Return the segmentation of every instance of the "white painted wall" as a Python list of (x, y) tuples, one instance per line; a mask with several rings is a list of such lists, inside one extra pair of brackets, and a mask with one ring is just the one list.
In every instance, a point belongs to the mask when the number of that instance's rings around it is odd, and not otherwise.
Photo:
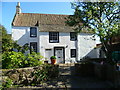
[(79, 37), (79, 46), (80, 50), (79, 57), (80, 55), (79, 59), (81, 59), (86, 56), (90, 57), (91, 58), (96, 58), (97, 57), (96, 53), (97, 54), (95, 49), (94, 51), (94, 47), (96, 46), (96, 44), (95, 40), (93, 40), (92, 34), (89, 34), (81, 33)]
[[(12, 27), (12, 36), (13, 40), (17, 40), (18, 42), (18, 44), (23, 45), (27, 43), (33, 42), (37, 42), (38, 48), (38, 52), (40, 52), (42, 56), (43, 55), (45, 58), (45, 49), (52, 49), (52, 55), (54, 55), (54, 47), (65, 47), (65, 62), (67, 62), (71, 60), (74, 62), (76, 61), (74, 60), (79, 60), (86, 56), (86, 55), (92, 58), (96, 58), (97, 56), (96, 57), (96, 52), (93, 50), (96, 45), (95, 41), (93, 39), (92, 41), (92, 36), (93, 35), (89, 34), (82, 33), (78, 35), (78, 41), (70, 41), (70, 33), (61, 33), (60, 31), (59, 36), (59, 43), (49, 43), (49, 32), (39, 32), (38, 30), (37, 35), (37, 37), (35, 38), (31, 38), (30, 35), (30, 27)], [(77, 57), (75, 58), (71, 58), (70, 53), (70, 49), (77, 49)], [(67, 46), (69, 47), (66, 47)]]
[[(39, 37), (38, 39), (39, 35), (38, 30), (37, 33), (37, 37), (32, 38), (34, 37), (30, 37), (30, 27), (12, 27), (12, 38), (15, 42), (16, 40), (18, 44), (22, 46), (27, 43), (30, 44), (30, 42), (38, 42), (39, 44)], [(38, 51), (39, 53), (39, 49), (38, 47)], [(38, 43), (37, 46), (39, 46)]]
[[(55, 46), (56, 47), (65, 47), (65, 58), (66, 61), (72, 59), (70, 60), (75, 61), (76, 58), (69, 58), (71, 57), (70, 54), (70, 49), (76, 49), (76, 42), (78, 41), (70, 41), (70, 33), (59, 33), (59, 43), (49, 43), (49, 32), (39, 32), (39, 36), (40, 44), (39, 42), (40, 48), (39, 46), (41, 54), (44, 56), (45, 56), (45, 49), (52, 49), (52, 55), (54, 55), (54, 50), (53, 52)], [(69, 47), (66, 48), (67, 45)]]

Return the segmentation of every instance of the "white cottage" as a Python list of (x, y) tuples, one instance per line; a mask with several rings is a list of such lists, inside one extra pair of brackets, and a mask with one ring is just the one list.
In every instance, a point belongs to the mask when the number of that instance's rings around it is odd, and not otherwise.
[(79, 60), (87, 56), (92, 58), (96, 58), (96, 52), (93, 50), (96, 45), (95, 41), (92, 36), (92, 34), (88, 32), (84, 33), (81, 33), (76, 35), (74, 31), (71, 27), (65, 25), (66, 17), (68, 17), (68, 15), (47, 14), (28, 13), (21, 13), (20, 4), (19, 2), (18, 5), (16, 7), (16, 13), (12, 23), (12, 36), (13, 40), (18, 41), (16, 42), (20, 45), (23, 45), (27, 43), (29, 44), (31, 49), (34, 49), (35, 53), (36, 52), (42, 53), (40, 54), (49, 60), (50, 63), (50, 57), (54, 55), (57, 57), (57, 63), (68, 63), (72, 62), (81, 61)]

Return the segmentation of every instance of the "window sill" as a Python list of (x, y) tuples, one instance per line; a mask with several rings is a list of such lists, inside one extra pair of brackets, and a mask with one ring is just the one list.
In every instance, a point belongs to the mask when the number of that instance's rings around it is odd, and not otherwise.
[(51, 43), (60, 43), (58, 42), (48, 42)]
[(75, 57), (70, 57), (73, 58), (77, 58)]
[(32, 38), (36, 38), (38, 36), (29, 36)]

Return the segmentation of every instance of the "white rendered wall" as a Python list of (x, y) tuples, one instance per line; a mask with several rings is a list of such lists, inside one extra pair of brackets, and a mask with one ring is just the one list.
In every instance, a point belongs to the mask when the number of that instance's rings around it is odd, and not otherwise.
[[(38, 52), (40, 52), (45, 58), (45, 49), (52, 49), (52, 53), (54, 56), (54, 47), (64, 47), (65, 49), (65, 62), (67, 62), (71, 60), (74, 62), (76, 61), (74, 60), (79, 60), (86, 56), (88, 56), (92, 58), (96, 58), (97, 56), (96, 50), (94, 50), (94, 48), (96, 45), (95, 41), (93, 39), (92, 41), (92, 36), (91, 34), (87, 34), (83, 33), (79, 34), (78, 37), (77, 41), (70, 41), (70, 33), (61, 33), (60, 31), (59, 36), (59, 43), (49, 43), (49, 32), (41, 32), (37, 31), (37, 37), (33, 38), (34, 37), (30, 37), (30, 27), (12, 27), (12, 37), (14, 41), (18, 41), (17, 43), (21, 45), (23, 45), (27, 43), (30, 44), (30, 42), (37, 42), (38, 47), (36, 48), (38, 48)], [(71, 58), (70, 51), (70, 49), (76, 49), (77, 53), (76, 51), (77, 57), (75, 58)]]
[(75, 58), (71, 58), (70, 53), (70, 49), (76, 49), (76, 42), (78, 41), (70, 41), (70, 33), (59, 33), (59, 43), (49, 43), (49, 32), (39, 32), (39, 36), (40, 44), (39, 42), (40, 48), (39, 46), (41, 54), (44, 56), (45, 56), (45, 49), (52, 49), (52, 55), (54, 55), (54, 47), (64, 47), (65, 49), (65, 61), (66, 59), (65, 63), (66, 62), (69, 60), (75, 61), (77, 59)]
[[(37, 42), (37, 46), (39, 46), (39, 39), (38, 41), (39, 37), (38, 39), (39, 34), (37, 29), (37, 37), (30, 37), (30, 27), (12, 27), (12, 38), (15, 42), (16, 40), (18, 44), (22, 46), (27, 43), (30, 44), (30, 42)], [(39, 49), (38, 47), (38, 51), (39, 53)]]
[(83, 59), (82, 58), (87, 56), (91, 58), (96, 58), (97, 57), (96, 53), (97, 54), (95, 49), (94, 49), (96, 45), (95, 39), (94, 41), (92, 35), (93, 34), (89, 34), (81, 33), (79, 37), (79, 46), (80, 50), (79, 57), (80, 55), (79, 59)]

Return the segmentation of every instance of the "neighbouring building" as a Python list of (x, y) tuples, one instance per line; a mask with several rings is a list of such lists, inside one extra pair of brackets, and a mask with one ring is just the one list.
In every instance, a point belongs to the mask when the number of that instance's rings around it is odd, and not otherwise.
[(50, 61), (50, 57), (54, 55), (57, 57), (57, 63), (67, 63), (80, 61), (82, 58), (87, 56), (91, 58), (96, 58), (96, 53), (94, 49), (94, 48), (96, 45), (95, 39), (93, 38), (93, 34), (86, 31), (76, 34), (72, 28), (73, 27), (66, 26), (65, 23), (66, 19), (64, 19), (70, 15), (47, 14), (28, 13), (23, 13), (21, 12), (20, 3), (18, 3), (16, 7), (16, 13), (13, 20), (12, 25), (12, 39), (16, 41), (19, 45), (23, 45), (27, 43), (30, 45), (30, 49), (29, 51), (30, 53), (32, 48), (34, 51), (39, 53)]
[[(112, 53), (112, 59), (117, 62), (118, 61), (120, 61), (120, 35), (112, 37), (112, 42), (111, 40), (112, 43), (110, 47), (109, 48), (111, 49)], [(97, 58), (106, 58), (105, 54), (102, 48), (103, 48), (102, 44), (100, 43), (101, 44), (97, 44), (95, 48), (97, 53)]]

